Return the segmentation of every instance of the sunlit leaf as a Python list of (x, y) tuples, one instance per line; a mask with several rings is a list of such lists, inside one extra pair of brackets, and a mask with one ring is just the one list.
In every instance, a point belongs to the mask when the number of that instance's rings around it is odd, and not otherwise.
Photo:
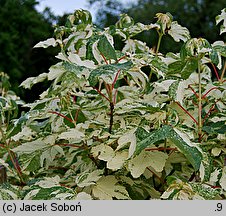
[(174, 20), (171, 24), (170, 31), (169, 29), (168, 34), (172, 36), (175, 41), (178, 42), (181, 40), (185, 42), (186, 41), (190, 38), (190, 34), (187, 28), (185, 27), (183, 27), (180, 25), (175, 21)]
[(128, 167), (133, 177), (136, 178), (140, 177), (140, 175), (142, 175), (147, 167), (151, 166), (153, 168), (158, 172), (162, 172), (166, 162), (166, 160), (168, 157), (166, 153), (156, 151), (154, 152), (146, 151), (142, 151), (139, 155), (133, 158), (129, 161), (129, 163)]

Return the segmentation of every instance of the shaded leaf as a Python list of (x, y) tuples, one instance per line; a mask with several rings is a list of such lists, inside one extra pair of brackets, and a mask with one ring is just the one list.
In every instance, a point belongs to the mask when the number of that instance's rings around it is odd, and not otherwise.
[(99, 51), (102, 53), (100, 54), (103, 54), (105, 58), (109, 60), (112, 59), (116, 60), (117, 62), (117, 58), (115, 50), (110, 43), (106, 37), (106, 36), (103, 35), (98, 42), (97, 46)]
[(172, 127), (168, 125), (164, 125), (163, 127), (150, 133), (148, 137), (141, 141), (137, 143), (136, 149), (135, 153), (138, 154), (144, 149), (152, 144), (156, 143), (158, 141), (166, 139), (166, 138), (172, 141), (177, 147), (185, 156), (188, 160), (193, 166), (195, 170), (198, 170), (200, 166), (202, 158), (202, 154), (201, 153), (195, 146), (191, 146), (191, 142), (183, 137), (182, 138), (180, 133), (179, 135)]

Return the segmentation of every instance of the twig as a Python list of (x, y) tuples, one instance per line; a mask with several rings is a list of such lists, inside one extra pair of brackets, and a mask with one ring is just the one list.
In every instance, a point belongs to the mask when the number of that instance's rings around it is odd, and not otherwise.
[(113, 125), (113, 121), (114, 111), (114, 103), (112, 102), (110, 102), (110, 119), (109, 132), (111, 135)]
[(114, 106), (116, 104), (116, 100), (118, 91), (118, 89), (116, 89), (113, 100)]
[(220, 77), (219, 76), (218, 71), (217, 71), (215, 66), (211, 61), (211, 64), (214, 70), (216, 76), (219, 82), (220, 81), (221, 81)]
[(70, 147), (81, 148), (82, 146), (71, 144), (64, 143), (62, 144), (53, 144), (55, 145), (67, 147)]
[(181, 109), (187, 114), (188, 114), (191, 119), (198, 125), (198, 123), (196, 119), (183, 107), (180, 103), (176, 101), (176, 102)]
[(80, 109), (76, 110), (76, 111), (74, 119), (74, 122), (77, 122), (79, 113), (80, 111)]
[(110, 102), (109, 98), (106, 97), (98, 88), (94, 87), (93, 87), (96, 91), (108, 101)]
[(220, 79), (222, 83), (226, 81), (226, 80), (223, 81), (224, 76), (226, 68), (226, 63), (225, 61), (224, 67), (222, 71)]
[(115, 62), (117, 63), (121, 61), (122, 60), (128, 56), (125, 55), (121, 57)]
[(218, 89), (218, 87), (213, 87), (207, 91), (202, 97), (203, 100), (209, 93), (210, 92), (213, 90)]
[(120, 73), (120, 68), (117, 73), (116, 74), (116, 75), (112, 84), (112, 90), (114, 87), (115, 83), (116, 83)]
[(190, 84), (188, 86), (192, 91), (197, 98), (199, 97), (196, 91), (192, 88)]
[(210, 108), (209, 110), (203, 119), (203, 124), (204, 124), (206, 119), (215, 108), (216, 103), (221, 99), (218, 99)]
[(107, 61), (107, 60), (104, 55), (100, 52), (101, 55), (107, 65), (109, 64)]
[(160, 177), (148, 167), (146, 168), (155, 176), (159, 179), (162, 184), (164, 184), (165, 183), (163, 179)]
[(169, 150), (173, 150), (173, 151), (177, 150), (177, 148), (173, 148), (167, 147), (169, 148), (162, 147), (158, 147), (160, 148), (145, 148), (145, 151), (160, 151)]
[(55, 111), (49, 111), (49, 113), (55, 114), (64, 118), (70, 122), (73, 123), (73, 120), (70, 118), (69, 118), (66, 116), (62, 114)]

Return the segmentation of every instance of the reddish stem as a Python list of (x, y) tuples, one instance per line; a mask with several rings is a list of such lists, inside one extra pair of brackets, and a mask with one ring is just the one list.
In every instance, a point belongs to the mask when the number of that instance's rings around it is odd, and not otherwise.
[(1, 147), (5, 148), (5, 145), (4, 144), (0, 144), (0, 148)]
[(116, 89), (113, 100), (114, 106), (116, 104), (116, 100), (118, 91), (118, 89)]
[(191, 119), (198, 125), (198, 123), (196, 119), (183, 107), (180, 103), (176, 101), (176, 102), (181, 109), (187, 114), (188, 114)]
[(192, 101), (193, 105), (197, 106), (198, 108), (198, 104), (194, 102), (193, 98)]
[(202, 97), (203, 100), (209, 93), (210, 92), (213, 90), (218, 89), (218, 87), (213, 87), (207, 91)]
[(148, 167), (146, 168), (155, 176), (159, 179), (162, 184), (164, 184), (165, 183), (163, 179), (160, 177)]
[(71, 144), (54, 144), (60, 146), (70, 147), (81, 148), (82, 146)]
[(221, 99), (218, 99), (211, 107), (203, 119), (203, 124), (204, 124), (206, 119), (215, 108), (216, 103)]
[(75, 122), (77, 122), (79, 113), (80, 111), (80, 109), (78, 109), (75, 114), (74, 121)]
[(49, 111), (49, 113), (55, 114), (64, 118), (70, 122), (73, 123), (73, 120), (70, 118), (69, 118), (66, 116), (62, 114), (55, 111)]
[(216, 76), (218, 80), (219, 82), (220, 80), (220, 78), (217, 70), (214, 64), (211, 62), (211, 64), (214, 70)]
[(115, 62), (117, 63), (121, 61), (122, 60), (127, 57), (126, 55), (121, 57)]
[(117, 81), (118, 78), (120, 73), (120, 68), (117, 73), (116, 74), (116, 75), (112, 84), (112, 89), (114, 89), (114, 86)]
[(104, 55), (100, 52), (101, 55), (107, 65), (108, 65), (107, 59), (106, 59)]
[(98, 88), (94, 87), (93, 87), (96, 91), (108, 101), (110, 102), (109, 98), (106, 97)]
[(170, 148), (161, 147), (157, 148), (145, 148), (145, 151), (160, 151), (169, 150), (173, 150), (174, 151), (178, 149), (176, 148)]
[(192, 91), (197, 98), (199, 97), (197, 93), (191, 86), (192, 85), (188, 85), (188, 86)]

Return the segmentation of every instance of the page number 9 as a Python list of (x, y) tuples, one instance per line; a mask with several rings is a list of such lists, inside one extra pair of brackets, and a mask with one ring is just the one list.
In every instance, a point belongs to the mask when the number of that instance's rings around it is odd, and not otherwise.
[(217, 209), (214, 210), (216, 211), (222, 211), (223, 206), (222, 203), (217, 203)]

